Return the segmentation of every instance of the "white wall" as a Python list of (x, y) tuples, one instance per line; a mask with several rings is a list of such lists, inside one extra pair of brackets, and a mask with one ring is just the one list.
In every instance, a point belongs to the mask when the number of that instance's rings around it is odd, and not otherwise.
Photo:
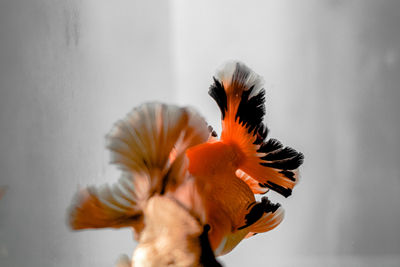
[(126, 0), (106, 1), (84, 0), (56, 1), (3, 0), (0, 6), (0, 185), (8, 185), (8, 191), (0, 201), (0, 266), (111, 266), (121, 252), (130, 255), (135, 245), (129, 230), (107, 230), (70, 232), (65, 223), (65, 211), (78, 185), (98, 184), (117, 180), (118, 172), (108, 164), (108, 153), (104, 147), (104, 137), (115, 121), (123, 116), (133, 107), (145, 101), (156, 100), (196, 106), (218, 130), (220, 116), (216, 105), (207, 94), (215, 69), (228, 59), (241, 59), (265, 78), (267, 94), (267, 122), (271, 130), (271, 135), (303, 152), (306, 158), (302, 173), (302, 180), (289, 200), (273, 195), (286, 209), (286, 219), (280, 227), (273, 231), (242, 242), (233, 252), (221, 259), (227, 266), (398, 266), (400, 262), (400, 200), (399, 133), (400, 65), (399, 2), (395, 1), (211, 1), (130, 1)]

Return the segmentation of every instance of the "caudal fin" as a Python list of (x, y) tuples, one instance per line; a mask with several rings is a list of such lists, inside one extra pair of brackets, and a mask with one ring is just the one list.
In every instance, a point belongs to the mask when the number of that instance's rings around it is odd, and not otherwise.
[(107, 138), (107, 146), (111, 151), (112, 162), (118, 165), (123, 172), (121, 179), (113, 185), (104, 185), (100, 187), (91, 186), (79, 191), (76, 196), (69, 210), (69, 223), (73, 229), (112, 227), (117, 228), (130, 226), (139, 232), (143, 227), (142, 205), (154, 194), (163, 194), (170, 190), (174, 190), (185, 179), (186, 171), (186, 159), (185, 152), (187, 148), (205, 142), (211, 134), (204, 119), (192, 109), (156, 103), (142, 105), (131, 112), (123, 119), (117, 122)]
[(278, 204), (274, 204), (269, 201), (267, 197), (263, 197), (261, 202), (252, 203), (248, 208), (251, 211), (245, 216), (246, 224), (242, 228), (248, 227), (249, 233), (245, 236), (248, 238), (255, 235), (259, 233), (263, 233), (271, 230), (278, 226), (282, 221), (284, 217), (284, 211), (282, 207)]
[[(262, 189), (268, 188), (288, 197), (298, 180), (298, 167), (303, 163), (303, 154), (289, 147), (285, 147), (278, 141), (274, 139), (267, 140), (268, 128), (264, 125), (263, 120), (265, 113), (265, 92), (262, 86), (263, 83), (262, 78), (242, 63), (238, 62), (232, 62), (225, 65), (223, 69), (218, 72), (209, 91), (210, 96), (217, 102), (222, 114), (222, 126), (221, 141), (230, 144), (234, 144), (240, 149), (242, 158), (239, 161), (239, 177), (246, 181), (255, 193), (266, 192)], [(255, 180), (259, 183), (254, 183), (250, 178)]]

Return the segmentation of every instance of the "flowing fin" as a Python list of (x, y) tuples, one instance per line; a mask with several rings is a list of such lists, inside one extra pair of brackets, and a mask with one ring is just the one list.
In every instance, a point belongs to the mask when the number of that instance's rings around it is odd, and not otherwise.
[(279, 208), (276, 213), (265, 213), (255, 224), (250, 227), (249, 228), (250, 232), (245, 236), (245, 238), (249, 238), (257, 234), (266, 232), (271, 230), (278, 226), (282, 221), (284, 218), (284, 212), (283, 208)]
[(254, 194), (266, 194), (269, 190), (268, 188), (262, 185), (256, 180), (244, 172), (240, 169), (237, 169), (236, 174), (236, 176), (245, 182), (250, 188)]
[(137, 177), (133, 180), (128, 173), (124, 173), (117, 183), (111, 186), (105, 185), (98, 187), (91, 186), (80, 190), (76, 193), (72, 204), (69, 210), (69, 224), (73, 230), (110, 227), (115, 228), (128, 227), (132, 227), (137, 231), (141, 231), (143, 226), (142, 219), (142, 212), (137, 204), (141, 194), (136, 193), (142, 190), (144, 180)]
[(225, 236), (218, 248), (215, 251), (216, 255), (222, 255), (227, 253), (231, 251), (242, 239), (251, 237), (257, 234), (269, 231), (275, 228), (280, 224), (284, 217), (284, 211), (279, 204), (274, 204), (269, 201), (267, 197), (263, 197), (261, 202), (254, 201), (247, 206), (241, 213), (243, 218), (238, 227), (235, 228), (233, 232)]
[(150, 177), (149, 180), (150, 185), (146, 196), (150, 196), (155, 193), (163, 193), (170, 188), (179, 185), (185, 177), (186, 165), (185, 150), (190, 147), (207, 141), (210, 135), (206, 122), (193, 108), (181, 108), (176, 106), (157, 103), (150, 103), (143, 105), (129, 113), (126, 118), (118, 122), (108, 136), (108, 147), (111, 151), (112, 163), (116, 164), (124, 171), (135, 173)]
[(187, 162), (185, 152), (187, 148), (207, 141), (211, 134), (208, 129), (207, 124), (201, 116), (191, 108), (180, 108), (176, 106), (154, 103), (142, 105), (131, 112), (122, 120), (118, 122), (107, 137), (107, 146), (111, 151), (112, 162), (118, 165), (123, 172), (122, 177), (113, 186), (105, 185), (97, 188), (92, 186), (78, 192), (69, 210), (69, 224), (74, 229), (112, 227), (116, 228), (132, 226), (139, 233), (143, 226), (143, 207), (147, 200), (154, 194), (163, 194), (178, 187), (187, 176), (186, 169)]
[(240, 230), (247, 228), (249, 232), (246, 237), (252, 236), (258, 233), (266, 232), (271, 230), (280, 224), (284, 217), (284, 211), (279, 204), (274, 204), (269, 201), (267, 197), (263, 197), (261, 202), (255, 202), (249, 205), (247, 213), (245, 216), (245, 220), (243, 225), (237, 229)]
[(263, 118), (265, 114), (265, 92), (262, 86), (262, 78), (255, 73), (242, 63), (238, 62), (234, 62), (226, 65), (223, 70), (219, 71), (209, 91), (210, 96), (216, 101), (221, 111), (222, 117), (222, 129), (221, 138), (222, 142), (229, 144), (233, 144), (238, 147), (241, 152), (241, 157), (237, 163), (240, 170), (259, 182), (259, 187), (253, 187), (253, 192), (257, 192), (259, 188), (268, 188), (288, 197), (297, 182), (297, 168), (303, 163), (303, 154), (289, 147), (285, 147), (278, 141), (274, 139), (266, 140), (268, 133), (268, 129), (263, 123)]

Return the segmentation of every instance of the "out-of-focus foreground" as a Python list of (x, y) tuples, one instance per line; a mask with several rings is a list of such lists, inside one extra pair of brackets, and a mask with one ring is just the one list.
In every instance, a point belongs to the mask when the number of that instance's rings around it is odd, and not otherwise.
[(285, 222), (273, 231), (242, 242), (236, 249), (220, 260), (227, 266), (396, 266), (400, 263), (400, 165), (400, 125), (398, 121), (400, 93), (400, 1), (246, 1), (144, 1), (93, 1), (5, 0), (0, 2), (0, 186), (8, 186), (0, 202), (0, 266), (113, 266), (121, 253), (131, 255), (135, 245), (129, 230), (111, 230), (72, 232), (66, 227), (66, 210), (77, 185), (99, 184), (116, 181), (119, 174), (109, 163), (108, 153), (104, 147), (104, 137), (114, 122), (140, 103), (153, 100), (195, 106), (216, 129), (220, 129), (218, 108), (207, 94), (215, 69), (228, 59), (240, 59), (265, 78), (267, 95), (267, 122), (273, 136), (304, 153), (306, 158), (302, 171), (302, 179), (290, 198), (285, 200), (275, 195), (275, 201), (282, 202), (286, 212)]

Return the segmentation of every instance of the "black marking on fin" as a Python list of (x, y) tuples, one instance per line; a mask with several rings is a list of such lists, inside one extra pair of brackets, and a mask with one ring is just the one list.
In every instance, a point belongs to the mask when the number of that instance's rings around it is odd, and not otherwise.
[(298, 152), (295, 150), (289, 147), (285, 147), (285, 148), (269, 153), (265, 156), (260, 159), (262, 159), (268, 161), (273, 161), (282, 160), (294, 157), (298, 155)]
[(251, 209), (249, 208), (257, 204), (257, 202), (251, 202), (247, 207), (247, 209)]
[(265, 144), (265, 142), (261, 144), (260, 148), (256, 151), (259, 152), (264, 153), (268, 153), (274, 151), (283, 147), (283, 145), (277, 139), (271, 138)]
[(293, 170), (298, 168), (302, 164), (304, 159), (304, 155), (292, 148), (288, 147), (283, 148), (281, 142), (275, 139), (271, 138), (266, 142), (262, 143), (257, 151), (257, 152), (262, 153), (266, 153), (266, 155), (261, 158), (262, 162), (260, 164), (267, 167), (284, 170)]
[[(265, 136), (264, 131), (263, 118), (265, 114), (265, 92), (263, 88), (259, 90), (256, 95), (250, 96), (254, 89), (256, 84), (249, 84), (248, 78), (253, 73), (249, 68), (244, 65), (237, 63), (234, 72), (232, 76), (232, 80), (230, 85), (234, 91), (241, 91), (242, 93), (239, 105), (235, 116), (235, 120), (239, 119), (239, 123), (243, 124), (247, 129), (249, 134), (257, 135), (257, 139), (255, 142), (261, 143), (264, 140), (258, 140)], [(261, 131), (259, 130), (261, 127)]]
[(262, 203), (264, 207), (264, 212), (267, 213), (271, 212), (274, 213), (281, 205), (278, 203), (275, 204), (270, 201), (267, 197), (262, 197)]
[[(259, 220), (264, 214), (265, 213), (273, 213), (280, 207), (280, 203), (274, 204), (266, 197), (263, 197), (261, 202), (252, 202), (257, 204), (252, 206), (251, 210), (245, 216), (245, 225), (242, 226), (237, 229), (239, 230), (243, 229), (253, 224)], [(248, 208), (250, 208), (250, 204)]]
[[(258, 128), (256, 134), (256, 139), (253, 144), (257, 145), (262, 144), (262, 143), (266, 138), (268, 134), (269, 130), (264, 124), (260, 124)], [(264, 128), (265, 126), (265, 130)]]
[(241, 98), (236, 115), (235, 119), (239, 119), (239, 123), (241, 123), (248, 128), (248, 133), (253, 133), (253, 135), (257, 133), (259, 128), (263, 127), (263, 117), (265, 114), (265, 108), (264, 104), (265, 100), (265, 92), (263, 89), (256, 95), (250, 98), (249, 97), (255, 86), (252, 87), (245, 91), (243, 91)]
[(208, 239), (208, 233), (211, 227), (207, 224), (203, 227), (203, 231), (199, 238), (201, 248), (200, 263), (202, 266), (213, 267), (222, 267), (222, 266), (215, 258), (215, 256)]
[(293, 190), (289, 188), (285, 188), (277, 184), (270, 181), (266, 181), (268, 182), (264, 184), (264, 186), (269, 188), (282, 195), (287, 198), (288, 197), (291, 195), (292, 191)]
[(295, 175), (294, 172), (286, 170), (282, 170), (284, 171), (280, 171), (279, 173), (283, 174), (283, 175), (292, 181), (295, 181), (296, 180), (294, 176)]
[(210, 87), (208, 94), (215, 100), (221, 110), (222, 118), (223, 120), (225, 117), (225, 113), (227, 110), (227, 97), (223, 83), (222, 83), (219, 81), (214, 77), (213, 78), (214, 82)]
[(277, 169), (288, 170), (293, 170), (298, 168), (303, 162), (304, 157), (302, 153), (299, 153), (295, 155), (297, 156), (292, 157), (292, 158), (280, 160), (269, 162), (260, 162), (260, 164), (264, 166), (273, 168)]
[(262, 217), (264, 213), (264, 209), (262, 203), (257, 203), (257, 204), (253, 206), (249, 212), (245, 215), (245, 225), (242, 226), (237, 229), (240, 230), (249, 226), (253, 224), (257, 221)]

